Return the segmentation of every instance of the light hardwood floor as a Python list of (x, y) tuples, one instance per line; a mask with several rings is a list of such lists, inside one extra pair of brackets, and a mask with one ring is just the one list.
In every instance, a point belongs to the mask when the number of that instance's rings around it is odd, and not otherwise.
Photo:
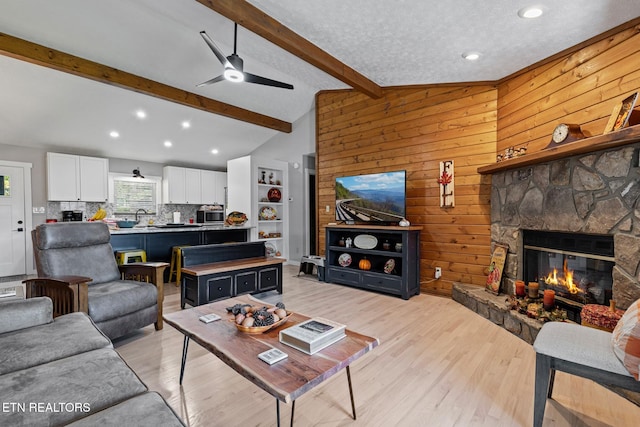
[[(322, 316), (346, 324), (348, 328), (380, 339), (381, 345), (353, 364), (351, 369), (358, 420), (351, 419), (346, 375), (343, 371), (296, 401), (295, 426), (529, 426), (532, 422), (534, 367), (535, 355), (530, 345), (450, 299), (421, 294), (406, 301), (400, 298), (316, 281), (309, 277), (296, 279), (297, 267), (285, 266), (283, 301), (288, 309), (312, 316)], [(154, 331), (152, 325), (114, 344), (118, 352), (150, 388), (161, 393), (188, 426), (275, 426), (275, 399), (237, 374), (214, 356), (194, 343), (190, 345), (185, 376), (182, 388), (178, 384), (183, 336), (166, 324), (162, 331)], [(547, 402), (544, 426), (640, 426), (640, 408), (597, 384), (558, 372), (553, 399)], [(173, 284), (166, 284), (165, 314), (179, 309), (179, 293)], [(291, 405), (280, 404), (283, 425), (288, 425)]]

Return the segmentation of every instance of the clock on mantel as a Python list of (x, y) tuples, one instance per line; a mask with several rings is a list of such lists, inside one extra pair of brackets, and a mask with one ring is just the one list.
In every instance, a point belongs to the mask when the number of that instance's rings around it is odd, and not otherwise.
[(555, 128), (552, 134), (550, 143), (545, 149), (554, 147), (581, 139), (583, 139), (586, 137), (578, 124), (571, 124), (559, 123)]

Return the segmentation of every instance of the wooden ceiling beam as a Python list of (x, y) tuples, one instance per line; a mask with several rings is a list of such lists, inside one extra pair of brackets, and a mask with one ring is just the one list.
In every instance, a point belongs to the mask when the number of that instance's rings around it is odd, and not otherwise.
[(196, 0), (210, 9), (227, 18), (280, 47), (319, 69), (373, 98), (382, 98), (382, 88), (378, 85), (353, 69), (294, 32), (259, 9), (244, 0)]
[(18, 38), (0, 32), (0, 54), (24, 61), (118, 87), (215, 114), (291, 134), (292, 124), (278, 119), (218, 101), (161, 83), (98, 63)]

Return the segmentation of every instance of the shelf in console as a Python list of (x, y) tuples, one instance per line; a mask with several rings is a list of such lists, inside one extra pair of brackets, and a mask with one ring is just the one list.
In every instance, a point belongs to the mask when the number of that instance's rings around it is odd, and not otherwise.
[(383, 250), (365, 249), (350, 247), (350, 248), (339, 246), (332, 246), (329, 248), (333, 251), (340, 252), (355, 253), (367, 255), (376, 256), (391, 257), (402, 258), (402, 252), (397, 252), (389, 250)]

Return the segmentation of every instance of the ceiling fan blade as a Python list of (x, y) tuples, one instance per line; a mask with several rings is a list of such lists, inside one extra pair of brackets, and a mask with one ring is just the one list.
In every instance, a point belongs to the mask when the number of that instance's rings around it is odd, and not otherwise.
[(267, 78), (255, 75), (250, 73), (244, 72), (246, 82), (258, 84), (275, 87), (287, 89), (294, 89), (294, 86), (290, 84), (281, 82)]
[(233, 67), (227, 59), (222, 52), (213, 41), (206, 33), (205, 31), (201, 31), (200, 33), (202, 37), (207, 44), (216, 56), (220, 62), (225, 68), (229, 66)]
[(199, 87), (209, 85), (221, 81), (225, 80), (225, 79), (224, 75), (219, 75), (219, 76), (199, 84), (195, 87)]

